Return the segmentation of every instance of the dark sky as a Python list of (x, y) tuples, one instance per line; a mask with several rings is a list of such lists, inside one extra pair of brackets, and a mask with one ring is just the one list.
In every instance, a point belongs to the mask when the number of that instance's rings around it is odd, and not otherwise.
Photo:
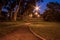
[(37, 4), (40, 6), (40, 13), (43, 13), (46, 8), (46, 4), (50, 2), (56, 2), (60, 3), (60, 0), (43, 0), (45, 1)]
[[(50, 2), (56, 2), (60, 3), (60, 0), (42, 0), (45, 2), (41, 2), (36, 5), (39, 5), (40, 7), (40, 13), (42, 14), (46, 8), (46, 4)], [(7, 10), (3, 8), (2, 10), (4, 11), (8, 11)]]

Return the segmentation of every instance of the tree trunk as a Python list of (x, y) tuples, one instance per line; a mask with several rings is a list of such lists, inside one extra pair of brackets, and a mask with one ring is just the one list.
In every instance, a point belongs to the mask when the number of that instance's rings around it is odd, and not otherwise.
[(17, 17), (17, 14), (19, 10), (19, 6), (13, 16), (13, 21), (16, 21)]
[(18, 8), (17, 8), (15, 13), (13, 15), (13, 21), (16, 21), (17, 17), (17, 14), (20, 8), (20, 0), (19, 3)]

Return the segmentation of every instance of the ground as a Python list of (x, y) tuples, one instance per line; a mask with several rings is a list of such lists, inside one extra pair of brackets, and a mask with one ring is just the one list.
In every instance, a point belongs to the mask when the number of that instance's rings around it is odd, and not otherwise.
[[(31, 33), (29, 29), (30, 27), (32, 30), (33, 31), (40, 36), (47, 40), (60, 40), (60, 23), (58, 22), (47, 22), (36, 20), (28, 20), (30, 21), (25, 22), (27, 21), (21, 22), (23, 21), (18, 22), (20, 21), (16, 22), (3, 22), (1, 23), (0, 21), (0, 40), (42, 40), (40, 39), (33, 34)], [(21, 27), (21, 25), (22, 25), (22, 26)], [(1, 28), (1, 26), (2, 26), (2, 27)], [(29, 27), (29, 28), (28, 28), (28, 27)]]
[[(1, 37), (0, 35), (0, 40), (43, 40), (41, 39), (40, 39), (30, 32), (29, 28), (27, 27), (29, 26), (23, 25), (21, 26), (18, 27), (18, 26), (12, 30), (10, 27), (10, 30), (8, 27), (4, 28), (1, 28), (7, 30), (8, 30), (8, 28), (10, 32), (6, 31), (4, 32), (9, 32), (7, 34), (5, 33), (6, 34), (2, 33), (2, 35), (5, 35)], [(1, 32), (0, 30), (0, 34), (1, 36)]]
[(34, 32), (47, 40), (60, 40), (60, 23), (54, 22), (41, 22), (37, 24), (36, 23), (30, 26), (34, 26), (30, 28), (34, 31)]

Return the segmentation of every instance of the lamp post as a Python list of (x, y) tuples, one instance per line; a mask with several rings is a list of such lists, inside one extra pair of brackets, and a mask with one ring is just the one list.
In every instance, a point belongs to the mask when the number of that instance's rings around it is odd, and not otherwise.
[(34, 15), (30, 14), (29, 17), (32, 17)]
[[(34, 11), (35, 9), (34, 13), (35, 11), (34, 15), (38, 17), (40, 17), (40, 14), (39, 16), (38, 12), (40, 9), (39, 5), (38, 7), (37, 5), (35, 8), (34, 6)], [(32, 19), (33, 15), (33, 14), (29, 14), (29, 18), (30, 16)]]
[(35, 8), (35, 14), (37, 17), (41, 17), (40, 16), (38, 13), (38, 12), (40, 9), (39, 5), (38, 7), (37, 5)]
[(35, 7), (35, 11), (39, 11), (39, 8), (41, 7), (37, 6)]

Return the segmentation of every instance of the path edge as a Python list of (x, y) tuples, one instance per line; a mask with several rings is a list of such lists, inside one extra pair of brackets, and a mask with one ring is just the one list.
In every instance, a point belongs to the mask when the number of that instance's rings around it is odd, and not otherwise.
[(37, 34), (29, 27), (30, 32), (36, 36), (37, 37), (43, 40), (47, 40), (46, 39), (42, 37)]

